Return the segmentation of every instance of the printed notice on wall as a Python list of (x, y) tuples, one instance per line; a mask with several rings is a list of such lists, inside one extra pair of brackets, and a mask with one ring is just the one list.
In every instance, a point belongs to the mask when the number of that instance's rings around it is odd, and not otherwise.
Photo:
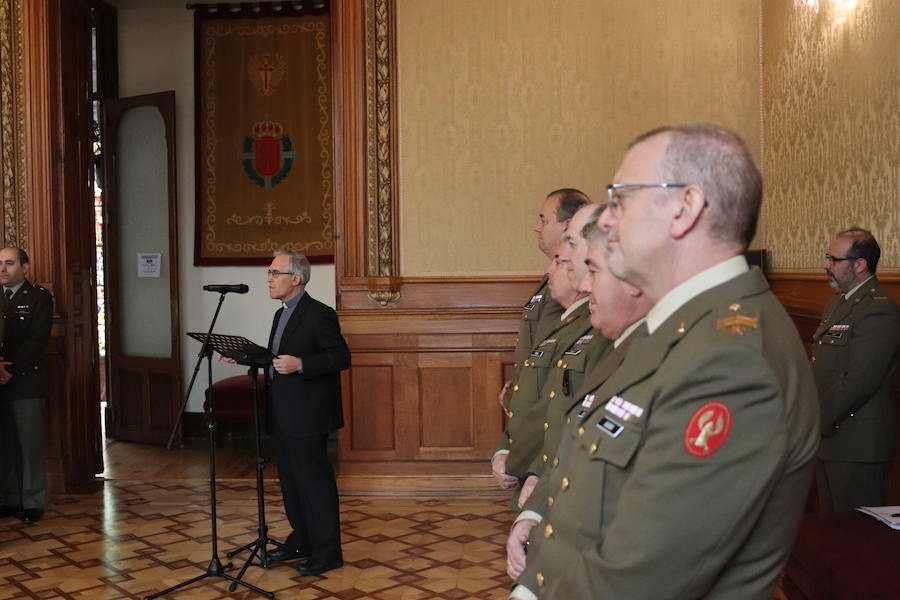
[(138, 278), (159, 278), (161, 273), (161, 253), (137, 253), (138, 269)]

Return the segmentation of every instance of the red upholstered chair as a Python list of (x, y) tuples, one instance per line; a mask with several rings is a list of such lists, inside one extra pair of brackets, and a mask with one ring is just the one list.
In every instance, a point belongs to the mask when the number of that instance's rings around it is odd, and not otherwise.
[[(215, 401), (215, 417), (217, 423), (228, 423), (253, 424), (253, 401), (250, 376), (244, 375), (239, 375), (220, 380), (212, 385)], [(260, 410), (260, 423), (265, 425), (265, 374), (258, 374), (257, 376)], [(208, 408), (210, 390), (207, 389), (204, 405), (205, 412)]]

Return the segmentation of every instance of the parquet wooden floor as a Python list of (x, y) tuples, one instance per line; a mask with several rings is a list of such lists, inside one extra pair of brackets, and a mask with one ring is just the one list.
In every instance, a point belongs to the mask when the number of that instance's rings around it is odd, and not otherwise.
[[(11, 518), (0, 522), (0, 599), (11, 600), (23, 598), (58, 599), (137, 599), (204, 572), (211, 556), (208, 487), (205, 481), (106, 481), (98, 494), (54, 497), (42, 522), (28, 527)], [(341, 600), (504, 599), (510, 581), (505, 574), (504, 542), (511, 519), (503, 497), (408, 497), (352, 496), (340, 499), (345, 567), (318, 577), (300, 577), (290, 565), (279, 564), (266, 570), (255, 566), (247, 571), (246, 581), (275, 593), (278, 599)], [(218, 486), (219, 557), (226, 563), (225, 552), (256, 538), (255, 481), (223, 481)], [(228, 581), (212, 577), (165, 597), (182, 599), (263, 598), (250, 590), (227, 591)], [(266, 482), (267, 517), (271, 537), (281, 539), (289, 529), (282, 510), (277, 482)], [(230, 574), (235, 574), (247, 554), (236, 556)]]

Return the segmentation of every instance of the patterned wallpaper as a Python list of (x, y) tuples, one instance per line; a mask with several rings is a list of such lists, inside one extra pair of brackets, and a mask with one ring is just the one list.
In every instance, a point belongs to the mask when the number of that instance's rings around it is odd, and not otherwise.
[(857, 224), (872, 230), (883, 249), (879, 272), (900, 273), (900, 17), (898, 0), (860, 0), (838, 4), (820, 0), (818, 13), (796, 0), (763, 0), (764, 171), (766, 178), (766, 241), (776, 271), (819, 271), (824, 248), (835, 232)]
[(667, 122), (710, 120), (738, 130), (758, 156), (760, 145), (760, 0), (558, 0), (397, 0), (398, 126), (401, 275), (536, 273), (546, 265), (531, 229), (545, 192), (561, 187), (579, 187), (598, 199), (604, 192), (629, 140), (644, 130)]

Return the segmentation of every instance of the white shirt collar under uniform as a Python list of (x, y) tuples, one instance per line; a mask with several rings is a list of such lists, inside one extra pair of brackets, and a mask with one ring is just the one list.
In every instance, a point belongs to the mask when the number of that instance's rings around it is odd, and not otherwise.
[(578, 308), (588, 301), (590, 297), (586, 296), (587, 297), (577, 300), (564, 311), (560, 318), (560, 321), (563, 321)]
[(695, 275), (681, 283), (667, 293), (651, 308), (646, 318), (648, 329), (650, 334), (681, 307), (696, 296), (710, 289), (726, 282), (748, 271), (749, 267), (743, 255), (738, 255), (721, 262)]
[(632, 332), (640, 326), (646, 321), (646, 316), (636, 321), (627, 327), (619, 337), (613, 342), (614, 348), (618, 348), (621, 344), (623, 342), (630, 336)]
[(874, 274), (860, 283), (849, 291), (843, 295), (844, 299), (848, 299), (856, 293), (860, 288), (868, 283), (874, 276)]

